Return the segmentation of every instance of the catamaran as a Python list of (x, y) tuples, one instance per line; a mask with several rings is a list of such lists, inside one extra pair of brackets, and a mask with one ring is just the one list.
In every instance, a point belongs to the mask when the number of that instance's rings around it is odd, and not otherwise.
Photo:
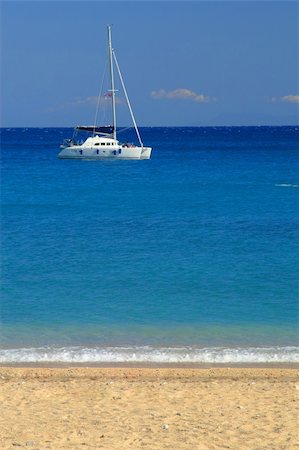
[[(112, 46), (111, 27), (108, 25), (108, 48), (110, 75), (110, 87), (108, 95), (112, 102), (112, 125), (102, 126), (75, 126), (74, 131), (73, 138), (65, 140), (61, 146), (62, 150), (58, 153), (58, 158), (65, 159), (75, 158), (78, 159), (104, 159), (108, 158), (117, 159), (133, 159), (137, 160), (150, 159), (152, 147), (144, 147), (142, 142), (123, 79), (114, 50)], [(125, 143), (121, 143), (117, 140), (116, 117), (116, 93), (114, 77), (114, 66), (116, 67), (124, 94), (136, 133), (140, 145)], [(81, 142), (78, 141), (78, 132), (89, 132), (89, 135), (85, 141)]]

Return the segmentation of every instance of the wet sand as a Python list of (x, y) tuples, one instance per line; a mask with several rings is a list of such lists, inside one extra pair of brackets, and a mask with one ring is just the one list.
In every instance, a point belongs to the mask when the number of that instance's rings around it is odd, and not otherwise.
[(298, 414), (299, 370), (292, 368), (215, 368), (211, 369), (157, 368), (11, 368), (0, 367), (1, 390), (0, 443), (1, 449), (93, 449), (144, 449), (157, 450), (162, 449), (177, 450), (246, 449), (251, 450), (298, 449)]

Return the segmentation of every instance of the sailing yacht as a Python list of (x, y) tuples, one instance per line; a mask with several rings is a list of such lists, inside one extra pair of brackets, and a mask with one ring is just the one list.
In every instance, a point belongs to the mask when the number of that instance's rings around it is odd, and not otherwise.
[[(61, 146), (62, 150), (58, 153), (58, 158), (65, 159), (104, 159), (108, 158), (117, 159), (136, 159), (134, 160), (150, 159), (152, 148), (143, 145), (128, 96), (114, 50), (112, 47), (111, 28), (112, 27), (108, 26), (108, 49), (110, 73), (110, 78), (111, 88), (109, 91), (109, 96), (112, 101), (112, 125), (106, 126), (75, 126), (74, 133), (72, 139), (65, 140)], [(129, 110), (139, 143), (139, 145), (125, 143), (121, 143), (117, 140), (116, 117), (116, 100), (115, 96), (116, 92), (114, 82), (114, 66), (116, 67)], [(89, 134), (85, 141), (81, 142), (77, 140), (78, 133), (83, 131)]]

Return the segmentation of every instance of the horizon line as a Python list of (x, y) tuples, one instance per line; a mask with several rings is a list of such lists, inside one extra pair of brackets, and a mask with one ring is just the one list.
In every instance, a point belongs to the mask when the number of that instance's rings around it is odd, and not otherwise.
[[(241, 127), (299, 127), (299, 123), (297, 124), (282, 124), (278, 125), (272, 124), (256, 124), (246, 125), (242, 124), (238, 125), (183, 125), (141, 125), (137, 128), (211, 128), (236, 127), (240, 128)], [(49, 126), (27, 126), (0, 126), (0, 129), (21, 129), (28, 128), (26, 129), (33, 128), (37, 129), (54, 128), (67, 128), (74, 129), (74, 126), (57, 126), (53, 125)], [(128, 129), (132, 129), (135, 127), (131, 126), (130, 127), (123, 125), (125, 126), (117, 126), (117, 129), (125, 128)]]

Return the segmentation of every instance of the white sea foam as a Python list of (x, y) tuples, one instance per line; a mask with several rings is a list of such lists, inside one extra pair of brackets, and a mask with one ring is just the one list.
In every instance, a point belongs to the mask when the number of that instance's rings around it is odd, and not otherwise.
[(188, 347), (156, 348), (147, 346), (139, 347), (97, 347), (93, 348), (73, 347), (51, 347), (29, 348), (0, 349), (0, 363), (106, 363), (204, 363), (298, 363), (299, 361), (299, 349), (295, 347), (233, 348), (216, 347), (202, 348)]
[(289, 187), (298, 188), (299, 186), (298, 184), (283, 183), (281, 184), (275, 184), (275, 186), (280, 187)]

